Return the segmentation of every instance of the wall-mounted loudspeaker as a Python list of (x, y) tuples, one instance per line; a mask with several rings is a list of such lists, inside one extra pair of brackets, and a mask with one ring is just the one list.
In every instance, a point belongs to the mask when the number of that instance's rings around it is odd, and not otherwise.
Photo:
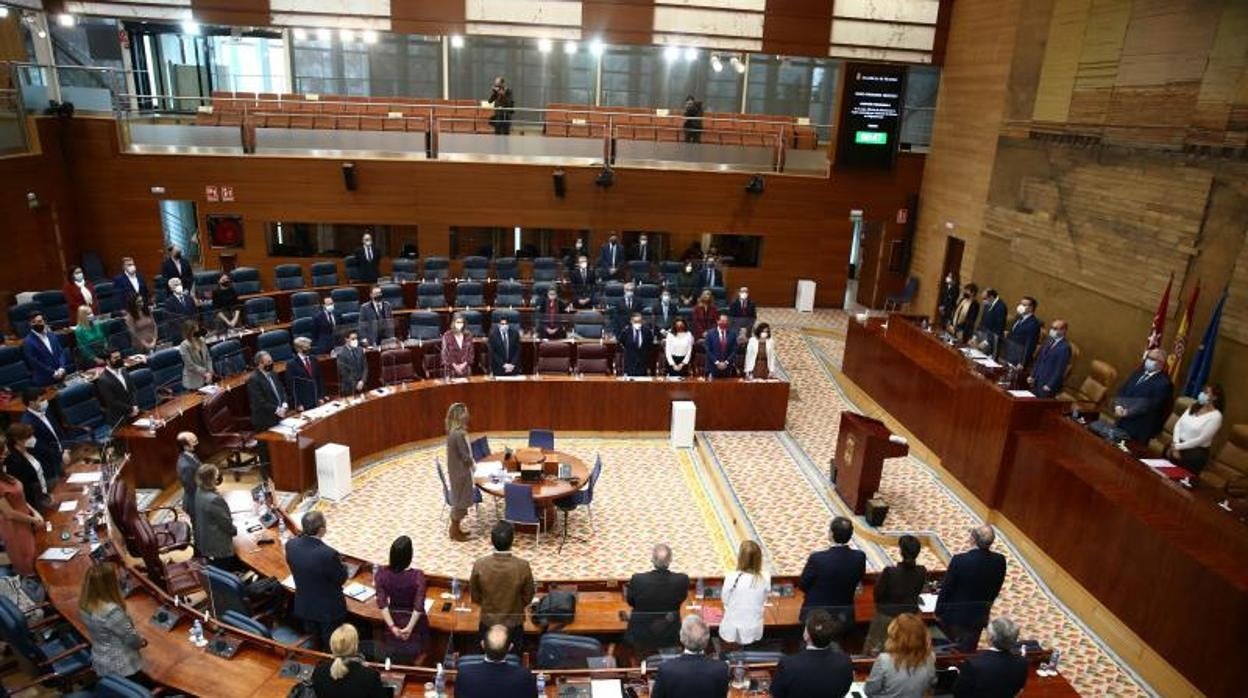
[(561, 169), (556, 169), (552, 175), (552, 180), (555, 196), (559, 198), (564, 198), (566, 194), (565, 172)]
[(342, 163), (342, 174), (344, 186), (348, 191), (356, 191), (357, 185), (354, 163)]

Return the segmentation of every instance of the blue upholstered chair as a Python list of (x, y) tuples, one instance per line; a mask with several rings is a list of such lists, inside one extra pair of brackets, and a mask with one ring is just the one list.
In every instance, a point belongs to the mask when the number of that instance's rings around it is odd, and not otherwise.
[(282, 362), (290, 360), (293, 356), (290, 332), (284, 329), (276, 329), (261, 333), (257, 339), (257, 351), (267, 351), (275, 362)]
[(464, 281), (457, 284), (455, 291), (455, 307), (475, 307), (484, 305), (484, 294), (483, 283), (476, 281)]
[(419, 284), (417, 288), (418, 308), (434, 308), (445, 307), (447, 304), (444, 295), (444, 289), (442, 281), (427, 281)]
[(303, 271), (301, 266), (297, 264), (281, 264), (274, 267), (275, 287), (279, 290), (292, 290), (304, 287)]
[(276, 301), (271, 297), (264, 296), (247, 299), (244, 303), (244, 316), (246, 324), (253, 327), (260, 327), (275, 324), (277, 320)]
[(442, 335), (442, 319), (439, 314), (431, 311), (416, 311), (409, 316), (409, 338), (424, 341), (435, 341)]
[(559, 273), (558, 263), (556, 259), (551, 257), (538, 257), (533, 260), (533, 281), (554, 281), (558, 279)]
[(253, 267), (237, 267), (229, 273), (236, 292), (239, 296), (258, 293), (261, 291), (261, 285), (259, 271)]
[(423, 271), (423, 278), (427, 280), (435, 280), (439, 281), (444, 280), (449, 277), (449, 260), (445, 257), (436, 256), (432, 257), (428, 257), (424, 260)]
[(341, 315), (348, 313), (358, 313), (360, 308), (360, 295), (358, 289), (354, 287), (337, 287), (330, 292), (335, 306), (335, 311)]
[(504, 507), (503, 520), (518, 526), (533, 526), (535, 531), (535, 547), (540, 547), (541, 520), (533, 496), (532, 488), (527, 485), (505, 482), (504, 487)]
[(528, 446), (532, 448), (539, 448), (549, 450), (555, 449), (555, 439), (553, 431), (547, 430), (533, 429), (529, 431), (528, 442)]
[(514, 280), (518, 278), (518, 263), (516, 257), (501, 257), (495, 259), (494, 263), (495, 271), (495, 277), (500, 280)]
[(493, 304), (496, 307), (514, 307), (523, 306), (525, 302), (524, 295), (524, 286), (520, 282), (512, 281), (499, 281), (496, 287), (495, 298)]
[(462, 262), (463, 277), (471, 280), (482, 281), (489, 277), (489, 258), (481, 256), (465, 256)]
[(311, 282), (313, 286), (317, 287), (328, 286), (336, 286), (339, 282), (337, 267), (336, 262), (317, 262), (310, 265)]

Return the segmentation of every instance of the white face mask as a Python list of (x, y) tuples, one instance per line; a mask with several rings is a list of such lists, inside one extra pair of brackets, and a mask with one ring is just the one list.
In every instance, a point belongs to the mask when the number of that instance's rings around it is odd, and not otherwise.
[(36, 439), (33, 435), (24, 441), (24, 445), (26, 449), (30, 449), (36, 447)]
[(348, 339), (348, 345), (352, 348), (357, 348), (359, 343), (358, 339)]
[(136, 269), (137, 268), (133, 265), (127, 265), (125, 268), (125, 272), (132, 275), (135, 273)]
[(579, 261), (578, 266), (583, 270), (587, 268), (587, 262), (580, 262)]
[(770, 333), (766, 331), (765, 331), (761, 333), (760, 334), (760, 338), (761, 340), (765, 340), (769, 339), (770, 335)]
[(323, 306), (326, 312), (332, 313), (334, 310), (334, 306), (332, 305), (325, 305), (327, 306)]
[(175, 284), (170, 287), (171, 291), (176, 295), (181, 294), (182, 290), (180, 285)]
[(556, 300), (556, 296), (554, 295), (549, 295), (546, 297), (549, 299), (547, 300), (552, 302)]
[(687, 265), (685, 268), (685, 272), (687, 273), (691, 273), (693, 269), (691, 265)]
[(34, 412), (41, 413), (45, 413), (47, 406), (47, 402), (37, 402), (31, 405), (31, 407)]
[(1024, 304), (1019, 304), (1016, 308), (1017, 314), (1022, 315), (1027, 314), (1027, 308)]
[(457, 331), (462, 331), (464, 327), (464, 323), (462, 322), (455, 322), (454, 325), (454, 329)]
[(670, 301), (670, 295), (665, 294), (661, 296), (661, 298), (662, 302), (666, 304)]
[(634, 291), (626, 289), (623, 295), (627, 298), (632, 296)]
[(743, 301), (748, 299), (748, 293), (739, 293), (739, 299)]
[(505, 323), (499, 323), (499, 330), (501, 334), (507, 334), (509, 326)]
[(647, 239), (645, 238), (640, 238), (639, 243), (639, 244), (644, 245), (648, 244), (647, 243)]
[(642, 326), (642, 322), (634, 322), (633, 321), (632, 326), (635, 330), (640, 330)]
[(74, 273), (74, 281), (81, 284), (84, 280), (84, 275), (80, 272)]
[(1049, 334), (1051, 338), (1056, 339), (1060, 338), (1062, 336), (1059, 330), (1055, 329), (1050, 329)]
[(371, 239), (369, 239), (365, 238), (363, 241), (363, 245), (367, 247), (371, 246), (372, 242)]

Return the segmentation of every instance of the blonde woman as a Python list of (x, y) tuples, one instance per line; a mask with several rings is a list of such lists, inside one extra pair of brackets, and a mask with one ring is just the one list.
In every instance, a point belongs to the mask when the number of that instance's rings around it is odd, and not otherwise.
[(390, 698), (391, 690), (383, 684), (378, 671), (365, 665), (363, 656), (359, 653), (359, 637), (356, 628), (348, 623), (340, 626), (331, 634), (330, 649), (333, 659), (321, 661), (313, 671), (312, 684), (315, 695), (319, 698), (338, 698), (345, 695), (354, 698)]
[(106, 561), (92, 565), (84, 576), (80, 592), (79, 607), (92, 647), (92, 666), (98, 676), (123, 676), (146, 683), (141, 674), (143, 659), (139, 650), (147, 644), (138, 632), (126, 609), (114, 564)]
[(103, 330), (102, 324), (97, 322), (90, 306), (86, 305), (79, 305), (77, 311), (77, 323), (74, 328), (74, 334), (78, 360), (78, 367), (82, 368), (101, 367), (105, 365), (108, 346), (106, 337)]
[(922, 619), (914, 613), (903, 613), (894, 618), (888, 626), (884, 652), (877, 657), (864, 688), (867, 698), (921, 698), (926, 695), (936, 679), (935, 664), (930, 635)]
[(460, 527), (460, 523), (466, 516), (469, 508), (474, 505), (473, 460), (467, 432), (469, 416), (468, 409), (464, 403), (454, 403), (448, 409), (445, 421), (447, 435), (446, 448), (446, 462), (451, 511), (448, 535), (454, 541), (469, 541), (472, 537)]
[(725, 577), (722, 595), (724, 613), (719, 630), (720, 637), (724, 642), (742, 646), (751, 644), (762, 638), (764, 626), (764, 607), (771, 584), (769, 574), (762, 570), (763, 557), (761, 547), (754, 540), (743, 540), (739, 548), (737, 569)]

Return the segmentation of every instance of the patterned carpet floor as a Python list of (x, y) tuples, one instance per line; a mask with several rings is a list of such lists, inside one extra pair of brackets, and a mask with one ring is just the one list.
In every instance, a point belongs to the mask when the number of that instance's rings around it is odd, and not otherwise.
[[(700, 432), (701, 450), (673, 450), (664, 438), (615, 435), (606, 438), (584, 435), (558, 436), (557, 446), (590, 462), (600, 454), (605, 465), (595, 496), (593, 533), (583, 510), (570, 518), (570, 540), (559, 554), (555, 535), (544, 535), (538, 551), (531, 533), (518, 534), (516, 553), (530, 560), (538, 578), (582, 579), (623, 578), (648, 567), (650, 545), (668, 541), (675, 551), (673, 567), (694, 576), (716, 576), (730, 568), (736, 544), (742, 535), (754, 537), (763, 545), (772, 574), (799, 574), (808, 552), (825, 546), (829, 519), (848, 510), (827, 483), (826, 466), (835, 449), (840, 411), (854, 408), (837, 385), (848, 314), (840, 311), (801, 313), (785, 309), (763, 309), (759, 318), (773, 324), (782, 368), (792, 387), (786, 432)], [(417, 566), (438, 574), (466, 576), (474, 559), (490, 550), (487, 536), (454, 546), (447, 541), (441, 490), (433, 464), (443, 451), (441, 444), (414, 449), (373, 463), (356, 477), (355, 492), (343, 503), (318, 502), (328, 519), (328, 543), (366, 559), (383, 560), (393, 537), (405, 533), (415, 540)], [(1008, 556), (1007, 580), (993, 611), (1018, 621), (1024, 635), (1063, 650), (1063, 673), (1083, 696), (1153, 696), (1052, 594), (1022, 560), (1006, 536), (999, 531), (996, 549)], [(938, 472), (914, 456), (886, 461), (879, 495), (891, 505), (883, 531), (867, 531), (861, 518), (853, 545), (867, 552), (870, 569), (881, 569), (897, 557), (895, 537), (907, 531), (928, 539), (921, 561), (931, 569), (943, 569), (950, 553), (967, 549), (967, 530), (981, 521), (942, 481)], [(496, 520), (491, 496), (486, 495), (480, 510), (484, 531)], [(726, 482), (733, 512), (711, 490), (713, 481)], [(744, 520), (732, 525), (734, 513), (744, 513)], [(477, 523), (471, 514), (464, 525)]]

